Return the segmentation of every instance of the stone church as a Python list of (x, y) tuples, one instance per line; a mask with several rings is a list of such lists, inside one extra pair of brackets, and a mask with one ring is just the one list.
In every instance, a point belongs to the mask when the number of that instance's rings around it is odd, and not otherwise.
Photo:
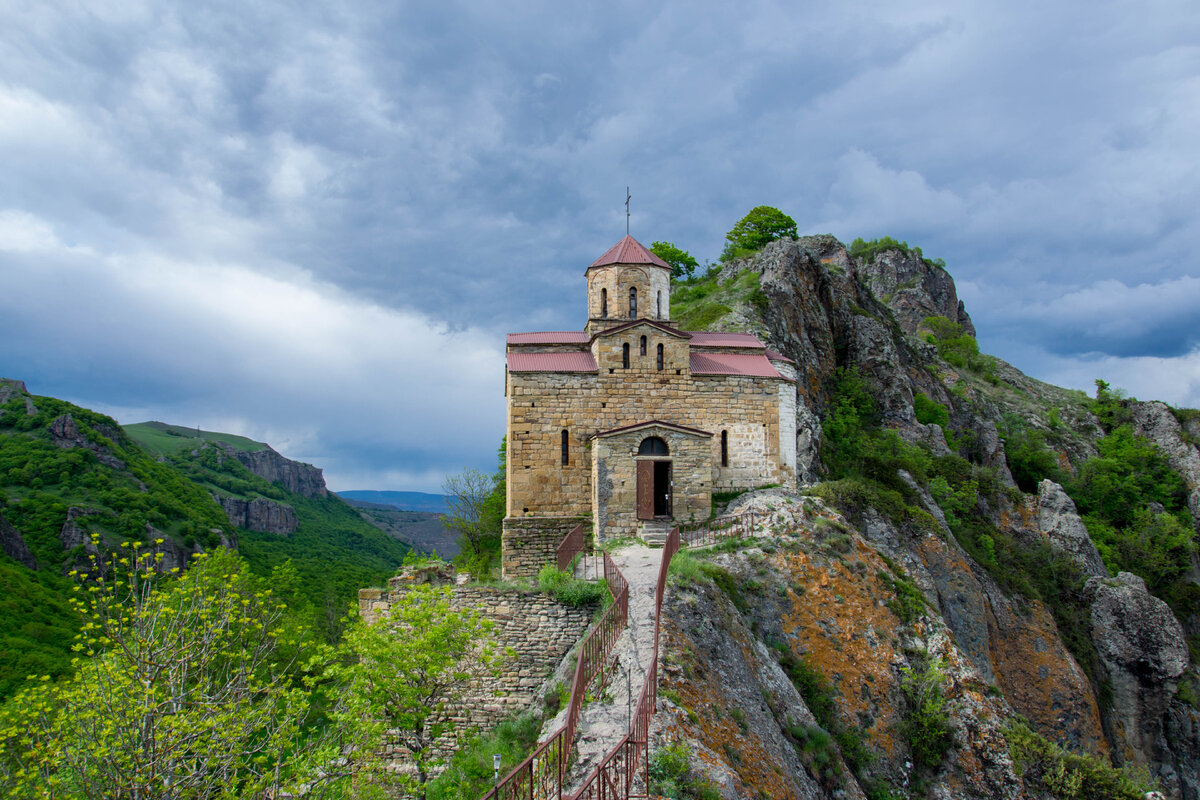
[(506, 578), (533, 575), (553, 557), (556, 545), (580, 521), (590, 524), (596, 543), (629, 535), (660, 542), (672, 526), (709, 517), (712, 492), (796, 481), (796, 373), (795, 364), (750, 334), (682, 331), (670, 319), (670, 267), (628, 234), (586, 269), (588, 323), (582, 331), (512, 333), (507, 336), (507, 508), (503, 531), (503, 573)]

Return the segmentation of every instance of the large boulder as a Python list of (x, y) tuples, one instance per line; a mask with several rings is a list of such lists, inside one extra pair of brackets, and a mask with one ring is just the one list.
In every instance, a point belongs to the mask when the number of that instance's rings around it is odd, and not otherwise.
[(1037, 520), (1039, 529), (1049, 540), (1052, 546), (1065, 554), (1081, 568), (1085, 575), (1096, 577), (1108, 577), (1109, 573), (1079, 514), (1073, 501), (1058, 483), (1046, 479), (1038, 485)]
[(1189, 658), (1183, 628), (1166, 603), (1150, 594), (1143, 579), (1131, 573), (1121, 571), (1116, 578), (1090, 578), (1083, 590), (1090, 603), (1093, 642), (1112, 686), (1114, 727), (1125, 748), (1125, 755), (1140, 763), (1162, 760), (1158, 752), (1164, 714), (1170, 706), (1176, 690), (1176, 683), (1188, 666)]

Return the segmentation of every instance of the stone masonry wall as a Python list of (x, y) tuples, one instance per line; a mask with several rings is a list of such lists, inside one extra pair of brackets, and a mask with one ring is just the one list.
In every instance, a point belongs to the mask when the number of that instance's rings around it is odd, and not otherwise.
[(635, 430), (598, 438), (593, 442), (593, 506), (596, 510), (594, 531), (597, 542), (638, 534), (639, 524), (636, 513), (637, 497), (637, 463), (642, 460), (669, 460), (651, 457), (638, 457), (637, 452), (642, 440), (650, 436), (660, 437), (668, 444), (672, 466), (672, 489), (673, 519), (680, 521), (708, 518), (711, 502), (712, 467), (710, 437), (680, 432), (664, 426), (649, 426)]
[[(451, 727), (459, 730), (467, 726), (489, 729), (510, 714), (528, 709), (541, 700), (537, 692), (570, 649), (580, 640), (588, 628), (596, 610), (595, 606), (579, 608), (567, 606), (544, 594), (522, 592), (494, 587), (465, 585), (453, 587), (451, 606), (457, 610), (475, 608), (494, 623), (494, 632), (499, 646), (514, 649), (515, 655), (507, 661), (500, 676), (472, 689), (457, 710)], [(358, 595), (359, 611), (365, 620), (371, 621), (386, 613), (392, 602), (406, 591), (405, 578), (398, 577), (390, 580), (388, 589), (362, 589)], [(404, 762), (406, 754), (397, 748), (391, 755), (398, 762)], [(451, 743), (446, 741), (447, 752)]]
[[(736, 376), (692, 376), (687, 368), (656, 370), (654, 345), (663, 341), (672, 350), (672, 336), (648, 334), (647, 356), (638, 355), (639, 325), (629, 332), (632, 355), (630, 369), (615, 368), (613, 373), (510, 373), (508, 391), (508, 517), (577, 515), (590, 512), (592, 499), (590, 437), (599, 432), (655, 419), (696, 428), (715, 434), (711, 442), (715, 489), (746, 488), (775, 482), (788, 486), (794, 482), (795, 424), (793, 412), (781, 428), (780, 404), (795, 409), (795, 384), (776, 379)], [(720, 468), (720, 430), (729, 430), (729, 468)], [(561, 431), (568, 431), (568, 465), (561, 465)], [(618, 360), (622, 336), (614, 336)]]
[(507, 580), (519, 578), (536, 578), (543, 565), (556, 562), (558, 545), (573, 528), (585, 520), (579, 516), (542, 518), (530, 517), (504, 519), (503, 524), (501, 554), (502, 577)]

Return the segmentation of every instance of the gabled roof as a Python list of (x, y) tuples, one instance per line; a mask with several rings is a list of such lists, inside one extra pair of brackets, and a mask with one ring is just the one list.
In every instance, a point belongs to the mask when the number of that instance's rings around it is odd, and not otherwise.
[(598, 367), (591, 353), (587, 351), (580, 352), (511, 352), (507, 354), (507, 367), (509, 372), (598, 372)]
[(765, 345), (754, 335), (749, 333), (738, 333), (714, 331), (690, 331), (692, 339), (691, 344), (695, 347), (730, 347), (764, 349)]
[(626, 235), (603, 255), (591, 264), (589, 268), (615, 264), (639, 264), (650, 265), (670, 269), (669, 265), (638, 242), (631, 235)]
[(764, 354), (705, 353), (693, 350), (690, 354), (689, 365), (692, 375), (732, 375), (783, 379)]
[(623, 332), (642, 324), (647, 324), (677, 338), (691, 338), (692, 334), (672, 327), (661, 322), (647, 318), (637, 318), (607, 329), (600, 330), (591, 335), (592, 339)]
[(780, 361), (792, 364), (795, 364), (795, 361), (772, 349), (766, 348), (765, 355), (772, 361)]
[(656, 426), (665, 428), (690, 435), (712, 437), (712, 433), (699, 429), (659, 420), (650, 420), (630, 425), (622, 426), (593, 434), (593, 438), (600, 438)]
[(583, 331), (548, 331), (546, 332), (530, 332), (508, 333), (507, 338), (507, 344), (513, 345), (532, 344), (587, 344), (590, 340), (590, 335)]

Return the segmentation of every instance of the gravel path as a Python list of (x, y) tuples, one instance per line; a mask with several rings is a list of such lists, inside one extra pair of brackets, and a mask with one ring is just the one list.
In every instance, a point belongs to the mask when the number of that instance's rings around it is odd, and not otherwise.
[(576, 759), (565, 782), (573, 792), (604, 757), (628, 731), (631, 717), (642, 690), (646, 672), (653, 656), (654, 614), (655, 589), (663, 551), (638, 544), (626, 547), (612, 554), (613, 560), (629, 584), (630, 597), (627, 627), (618, 639), (614, 649), (617, 656), (617, 665), (603, 697), (584, 706), (580, 716), (576, 737)]

